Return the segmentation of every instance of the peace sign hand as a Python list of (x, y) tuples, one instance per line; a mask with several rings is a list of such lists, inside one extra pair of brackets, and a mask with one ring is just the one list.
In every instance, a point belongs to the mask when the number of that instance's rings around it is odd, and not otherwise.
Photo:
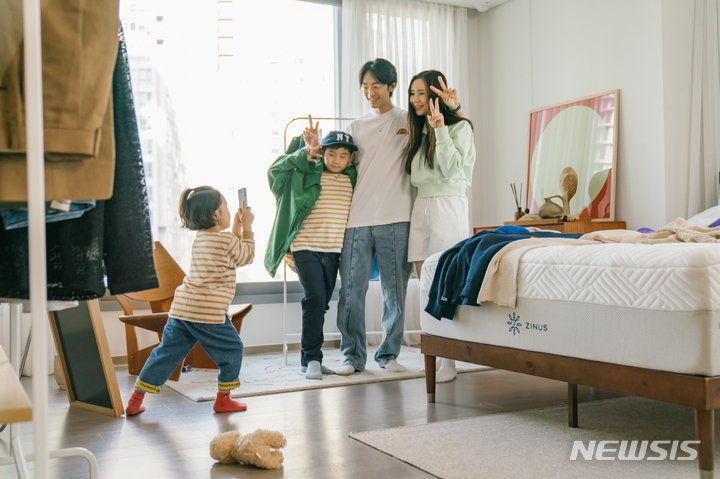
[(444, 121), (444, 117), (440, 110), (439, 103), (440, 99), (435, 97), (434, 101), (430, 98), (429, 105), (430, 113), (427, 117), (427, 121), (429, 125), (433, 128), (440, 128), (445, 126)]
[(313, 128), (313, 123), (312, 116), (308, 114), (309, 126), (303, 130), (303, 138), (305, 142), (308, 147), (316, 147), (319, 143), (319, 131), (318, 129), (319, 125), (319, 121), (315, 123)]
[(459, 98), (456, 89), (452, 88), (448, 88), (440, 75), (438, 78), (442, 91), (431, 85), (430, 89), (440, 96), (449, 109), (453, 110), (457, 108), (460, 104)]

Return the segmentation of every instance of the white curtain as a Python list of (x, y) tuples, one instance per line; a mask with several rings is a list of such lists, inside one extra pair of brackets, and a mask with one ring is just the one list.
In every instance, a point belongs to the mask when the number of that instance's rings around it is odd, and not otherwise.
[[(419, 71), (431, 69), (438, 70), (445, 74), (449, 87), (456, 88), (465, 111), (468, 112), (467, 37), (467, 8), (413, 0), (342, 0), (341, 104), (339, 117), (355, 118), (368, 111), (369, 106), (359, 90), (359, 70), (366, 61), (378, 58), (385, 58), (395, 65), (398, 71), (398, 84), (393, 96), (393, 104), (407, 110), (409, 81)], [(420, 330), (420, 313), (428, 300), (422, 301), (418, 296), (419, 287), (417, 279), (410, 279), (405, 316), (405, 331)], [(368, 331), (381, 331), (382, 294), (379, 282), (371, 282), (366, 301), (366, 326)], [(420, 340), (418, 334), (405, 334), (404, 344), (417, 344)], [(368, 335), (368, 344), (375, 345), (379, 343), (380, 335)]]
[(688, 206), (687, 217), (691, 217), (698, 213), (718, 204), (718, 175), (720, 171), (720, 15), (717, 0), (695, 0), (695, 33), (693, 51), (693, 72), (689, 164)]
[(342, 0), (341, 102), (340, 111), (342, 117), (355, 118), (368, 111), (369, 107), (359, 90), (359, 70), (366, 61), (378, 58), (385, 58), (395, 65), (398, 71), (398, 84), (393, 97), (394, 104), (407, 110), (409, 82), (413, 75), (427, 69), (434, 69), (443, 72), (448, 80), (449, 86), (457, 89), (464, 107), (468, 106), (467, 49), (467, 8), (458, 7), (415, 0)]

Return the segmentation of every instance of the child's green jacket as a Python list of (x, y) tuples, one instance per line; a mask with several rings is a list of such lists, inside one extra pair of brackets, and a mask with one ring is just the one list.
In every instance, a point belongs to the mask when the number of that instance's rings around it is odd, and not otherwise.
[[(315, 163), (307, 161), (306, 149), (300, 149), (292, 153), (281, 155), (268, 170), (268, 179), (270, 188), (276, 199), (276, 213), (265, 256), (264, 263), (266, 270), (274, 277), (278, 267), (289, 250), (292, 243), (303, 222), (320, 195), (321, 187), (320, 181), (324, 167), (324, 160), (318, 159)], [(341, 173), (349, 175), (354, 189), (357, 178), (356, 166), (352, 163)]]

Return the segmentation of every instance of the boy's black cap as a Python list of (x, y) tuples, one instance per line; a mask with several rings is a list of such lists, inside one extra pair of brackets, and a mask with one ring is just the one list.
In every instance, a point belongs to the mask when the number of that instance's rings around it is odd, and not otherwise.
[(350, 134), (340, 131), (331, 131), (324, 137), (321, 143), (323, 148), (330, 147), (346, 147), (351, 153), (357, 151), (358, 147), (354, 143), (352, 136)]

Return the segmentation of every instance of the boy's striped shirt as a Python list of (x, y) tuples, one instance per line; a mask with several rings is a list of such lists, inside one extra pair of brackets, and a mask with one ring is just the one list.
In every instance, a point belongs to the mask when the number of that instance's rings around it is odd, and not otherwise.
[(321, 179), (321, 193), (310, 212), (303, 222), (290, 247), (291, 251), (307, 250), (320, 252), (337, 253), (341, 252), (343, 244), (345, 229), (347, 222), (353, 190), (350, 176), (340, 173), (335, 174), (324, 170)]
[(244, 232), (242, 240), (230, 232), (218, 232), (198, 231), (192, 247), (192, 259), (190, 269), (182, 284), (176, 290), (169, 316), (182, 320), (207, 323), (221, 323), (225, 321), (227, 311), (235, 293), (236, 279), (236, 268), (251, 263), (254, 257), (255, 247), (252, 232)]

